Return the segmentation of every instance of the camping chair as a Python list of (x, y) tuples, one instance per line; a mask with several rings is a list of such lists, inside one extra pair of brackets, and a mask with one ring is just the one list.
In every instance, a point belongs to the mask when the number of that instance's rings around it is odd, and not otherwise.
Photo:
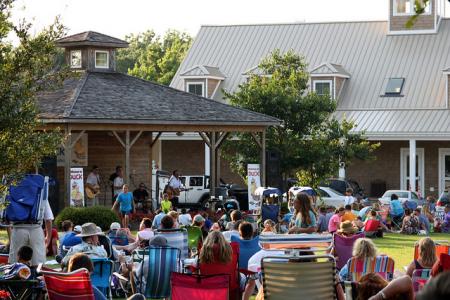
[(262, 259), (262, 271), (264, 299), (269, 300), (281, 300), (300, 299), (300, 294), (302, 299), (336, 299), (335, 284), (335, 259), (330, 255), (307, 255), (298, 257), (266, 257)]
[(233, 255), (231, 263), (227, 264), (219, 263), (215, 263), (205, 264), (199, 263), (199, 269), (201, 275), (221, 275), (225, 274), (230, 276), (229, 289), (229, 300), (236, 300), (240, 299), (240, 295), (239, 274), (238, 270), (239, 266), (238, 264), (239, 260), (239, 244), (235, 242), (230, 243), (233, 251)]
[(259, 244), (259, 236), (256, 237), (250, 240), (244, 240), (240, 238), (231, 237), (231, 241), (239, 244), (239, 269), (241, 272), (245, 272), (247, 270), (248, 266), (248, 262), (251, 257), (257, 252), (262, 249), (261, 248)]
[(166, 230), (160, 229), (155, 232), (155, 235), (159, 235), (164, 236), (167, 240), (167, 244), (168, 246), (180, 249), (181, 253), (181, 259), (183, 260), (187, 258), (188, 258), (189, 253), (188, 242), (188, 234), (186, 229), (182, 228), (180, 229), (174, 229)]
[(360, 233), (354, 235), (350, 237), (342, 236), (334, 233), (333, 239), (334, 249), (334, 254), (336, 261), (336, 267), (339, 271), (343, 267), (352, 256), (352, 252), (353, 246), (356, 240), (365, 236), (364, 233)]
[(347, 263), (348, 269), (348, 276), (345, 280), (350, 281), (359, 282), (360, 278), (364, 275), (368, 273), (377, 273), (382, 276), (386, 280), (390, 281), (393, 279), (394, 271), (394, 260), (387, 256), (378, 256), (374, 258), (369, 258), (364, 260), (360, 260), (353, 257), (349, 259)]
[(114, 264), (111, 260), (107, 259), (91, 259), (93, 263), (94, 269), (93, 273), (91, 275), (91, 279), (92, 285), (98, 288), (105, 296), (105, 297), (110, 298), (111, 292), (110, 288), (112, 272), (113, 274)]
[(18, 299), (22, 300), (33, 299), (31, 300), (37, 299), (38, 295), (42, 289), (38, 280), (0, 280), (0, 289), (7, 291), (11, 297), (6, 299), (13, 299), (11, 300)]
[(0, 254), (0, 265), (7, 264), (8, 264), (9, 256), (8, 254)]
[(302, 252), (317, 252), (315, 251), (327, 252), (331, 250), (333, 239), (331, 234), (291, 234), (287, 235), (283, 234), (268, 234), (266, 235), (260, 235), (259, 240), (261, 248), (267, 250), (283, 250), (292, 252), (292, 254), (297, 256)]
[(172, 296), (171, 300), (183, 300), (187, 299), (204, 300), (208, 300), (212, 299), (219, 300), (228, 300), (230, 276), (226, 274), (222, 275), (192, 275), (176, 273), (172, 273), (171, 278)]
[(148, 298), (157, 299), (170, 297), (170, 277), (172, 272), (178, 272), (180, 264), (180, 249), (166, 246), (167, 247), (150, 247), (145, 250), (144, 254), (144, 258), (140, 264), (147, 264), (146, 283), (145, 290), (142, 283), (142, 276), (144, 276), (144, 265), (142, 265), (142, 271), (138, 289), (140, 293), (144, 294)]
[(196, 226), (188, 226), (186, 227), (188, 238), (188, 246), (189, 250), (193, 250), (191, 249), (196, 248), (199, 250), (200, 250), (202, 244), (203, 236), (201, 228), (200, 228)]
[[(448, 254), (450, 254), (450, 248), (449, 241), (445, 240), (436, 240), (435, 243), (435, 249), (437, 258), (439, 258), (441, 253)], [(419, 259), (419, 255), (418, 242), (416, 242), (414, 248), (414, 258), (415, 260)]]
[(95, 300), (89, 272), (88, 270), (84, 268), (68, 273), (45, 271), (40, 266), (38, 269), (38, 273), (43, 273), (49, 300), (64, 300), (68, 299), (75, 300)]
[(431, 269), (417, 269), (413, 271), (412, 278), (413, 286), (415, 294), (416, 293), (420, 291), (424, 286), (428, 280), (431, 276)]

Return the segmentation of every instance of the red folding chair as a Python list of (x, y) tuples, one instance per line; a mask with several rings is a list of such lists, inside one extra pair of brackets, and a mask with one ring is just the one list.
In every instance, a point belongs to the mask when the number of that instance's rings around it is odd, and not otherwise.
[(172, 300), (183, 300), (187, 299), (204, 300), (208, 300), (212, 299), (217, 300), (228, 300), (230, 280), (230, 276), (228, 274), (218, 275), (191, 275), (172, 272), (171, 276)]
[(49, 300), (64, 300), (68, 299), (75, 300), (95, 300), (92, 286), (89, 271), (84, 268), (68, 273), (45, 271), (41, 268), (38, 268), (38, 273), (43, 274)]
[(7, 264), (8, 264), (9, 255), (7, 254), (0, 254), (0, 265)]

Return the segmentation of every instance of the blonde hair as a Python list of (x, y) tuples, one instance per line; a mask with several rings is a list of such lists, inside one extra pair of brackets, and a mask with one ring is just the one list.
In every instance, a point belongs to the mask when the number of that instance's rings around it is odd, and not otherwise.
[(179, 213), (175, 211), (171, 211), (167, 214), (175, 220), (177, 220), (179, 215)]
[(426, 266), (433, 266), (436, 261), (436, 255), (435, 244), (434, 242), (431, 238), (427, 237), (420, 239), (418, 245), (419, 251), (419, 255), (422, 261), (422, 264)]
[[(233, 252), (231, 247), (229, 243), (225, 239), (222, 233), (218, 231), (211, 231), (208, 235), (204, 242), (200, 252), (200, 256), (199, 257), (200, 263), (206, 263), (208, 264), (216, 262), (223, 263), (225, 264), (231, 262), (232, 258), (232, 254)], [(214, 249), (216, 246), (218, 249), (218, 253), (217, 261), (214, 255)]]
[(372, 241), (372, 240), (365, 238), (359, 238), (361, 239), (357, 239), (353, 247), (353, 249), (352, 256), (357, 258), (359, 259), (372, 258), (377, 256), (378, 251), (375, 245)]
[(426, 215), (429, 214), (431, 214), (429, 207), (429, 206), (428, 204), (424, 204), (422, 208), (422, 213)]
[(129, 188), (128, 184), (123, 184), (122, 189), (125, 188)]

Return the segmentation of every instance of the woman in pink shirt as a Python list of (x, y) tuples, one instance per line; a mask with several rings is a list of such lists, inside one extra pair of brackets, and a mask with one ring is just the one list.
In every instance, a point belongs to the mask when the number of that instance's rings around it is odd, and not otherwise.
[(341, 218), (345, 213), (345, 211), (344, 207), (340, 207), (339, 209), (336, 209), (335, 214), (330, 218), (328, 226), (328, 231), (331, 233), (335, 233), (340, 226)]

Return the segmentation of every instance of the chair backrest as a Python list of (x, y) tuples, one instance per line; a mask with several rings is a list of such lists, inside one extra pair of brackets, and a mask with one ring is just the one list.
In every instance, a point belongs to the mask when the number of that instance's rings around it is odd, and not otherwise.
[(263, 281), (264, 299), (269, 300), (312, 299), (336, 299), (335, 286), (335, 263), (334, 258), (330, 255), (317, 256), (311, 255), (296, 257), (267, 257), (262, 259), (262, 269)]
[(343, 236), (336, 234), (335, 233), (333, 237), (334, 243), (334, 253), (336, 260), (336, 267), (340, 270), (347, 262), (352, 256), (352, 252), (353, 246), (356, 240), (365, 236), (363, 232), (349, 237)]
[(280, 207), (279, 205), (269, 204), (263, 204), (261, 207), (261, 212), (262, 222), (263, 222), (268, 219), (272, 220), (275, 224), (277, 224), (280, 211)]
[(187, 230), (183, 228), (184, 229), (166, 230), (157, 230), (154, 235), (159, 235), (164, 236), (167, 240), (167, 244), (168, 246), (180, 249), (181, 253), (181, 259), (183, 260), (187, 258), (188, 258), (189, 249), (188, 246), (188, 237)]
[(244, 240), (240, 238), (234, 237), (232, 235), (231, 240), (233, 242), (237, 242), (239, 245), (239, 268), (242, 269), (246, 270), (248, 267), (248, 262), (251, 257), (256, 253), (261, 250), (261, 248), (259, 244), (259, 236), (256, 237), (250, 240)]
[(63, 273), (40, 270), (44, 277), (49, 300), (64, 300), (68, 299), (75, 300), (95, 300), (90, 277), (88, 270), (83, 268), (69, 273)]
[(378, 256), (374, 258), (367, 258), (363, 260), (358, 259), (353, 257), (349, 259), (347, 263), (348, 267), (348, 276), (347, 280), (358, 282), (360, 278), (364, 275), (368, 273), (377, 273), (385, 279), (389, 281), (393, 279), (394, 269), (394, 260), (387, 256)]
[(331, 247), (333, 239), (331, 234), (291, 234), (287, 235), (283, 234), (268, 234), (266, 235), (260, 235), (260, 242), (261, 248), (268, 250), (273, 249), (303, 249), (305, 248), (309, 251), (320, 251), (329, 250)]
[(143, 263), (148, 263), (148, 270), (146, 276), (146, 282), (145, 291), (140, 290), (147, 298), (166, 298), (170, 296), (170, 277), (172, 272), (178, 272), (180, 264), (180, 249), (172, 247), (150, 247), (145, 250)]
[[(450, 254), (450, 246), (448, 241), (442, 240), (436, 240), (438, 241), (434, 241), (436, 246), (435, 247), (436, 253), (436, 257), (439, 258), (442, 253), (446, 254)], [(415, 243), (414, 252), (414, 258), (415, 260), (420, 259), (418, 242)]]
[(188, 237), (188, 248), (191, 249), (195, 247), (198, 248), (201, 246), (202, 236), (203, 238), (202, 229), (196, 226), (188, 226), (187, 228), (186, 226)]
[(114, 264), (113, 261), (106, 259), (91, 259), (93, 263), (94, 269), (93, 273), (91, 275), (91, 279), (92, 285), (98, 288), (104, 295), (108, 297), (110, 284), (111, 282), (111, 277), (113, 272), (113, 268)]
[(9, 256), (8, 254), (0, 254), (0, 265), (7, 264), (8, 264)]
[(412, 279), (414, 291), (416, 293), (420, 291), (424, 286), (430, 277), (431, 275), (431, 269), (417, 269), (413, 271), (412, 275)]
[(171, 300), (178, 300), (192, 299), (199, 300), (208, 300), (212, 299), (219, 300), (228, 300), (230, 276), (226, 274), (222, 275), (193, 275), (177, 273), (172, 273), (171, 278), (172, 295)]

